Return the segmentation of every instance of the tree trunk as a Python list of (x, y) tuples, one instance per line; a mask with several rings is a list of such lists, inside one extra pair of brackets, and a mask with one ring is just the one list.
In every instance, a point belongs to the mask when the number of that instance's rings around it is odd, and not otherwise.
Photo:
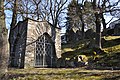
[(57, 28), (58, 20), (57, 18), (59, 17), (56, 17), (55, 20), (53, 20), (52, 33), (52, 38), (55, 43), (56, 36), (56, 32), (55, 28)]
[(101, 20), (100, 12), (99, 12), (96, 10), (100, 8), (97, 7), (97, 0), (93, 0), (93, 4), (92, 2), (93, 9), (95, 13), (94, 12), (96, 20), (95, 22), (96, 24), (96, 31), (95, 44), (95, 48), (101, 48), (101, 23), (100, 18)]
[(99, 13), (95, 13), (96, 21), (95, 20), (96, 26), (96, 33), (95, 44), (95, 48), (101, 48), (101, 27), (100, 14)]
[(11, 40), (10, 42), (11, 38), (10, 40), (12, 34), (13, 34), (11, 31), (15, 26), (17, 22), (17, 10), (18, 0), (15, 0), (14, 3), (14, 5), (12, 17), (12, 21), (10, 27), (9, 40), (10, 45), (11, 43), (10, 44)]
[(8, 45), (7, 34), (7, 30), (5, 26), (5, 17), (3, 3), (4, 5), (4, 0), (0, 0), (0, 74), (4, 73), (8, 70), (7, 69), (8, 64), (7, 66), (8, 56)]
[(11, 25), (11, 30), (14, 26), (15, 28), (15, 26), (17, 22), (17, 12), (18, 0), (15, 0), (14, 3), (13, 13), (12, 17), (12, 21), (10, 27)]
[(102, 35), (106, 35), (106, 24), (103, 13), (101, 13), (101, 16), (100, 14), (102, 21), (103, 27), (103, 31)]
[(82, 23), (82, 39), (84, 39), (85, 35), (85, 31), (84, 30), (85, 26), (83, 16), (82, 8), (81, 7), (79, 8), (79, 5), (78, 8), (79, 9), (81, 9), (77, 11), (80, 13), (79, 16), (80, 19)]
[[(18, 4), (18, 0), (15, 0), (14, 3), (13, 12), (12, 17), (12, 21), (10, 27), (9, 40), (10, 47), (9, 46), (10, 53), (11, 51), (11, 42), (10, 44), (11, 41), (10, 40), (13, 40), (11, 39), (13, 35), (13, 34), (12, 30), (15, 26), (17, 22), (17, 10)], [(9, 58), (9, 63), (11, 60), (11, 58)], [(12, 64), (7, 65), (10, 67), (11, 65)], [(11, 53), (10, 54), (11, 56)]]
[(102, 22), (103, 26), (103, 30), (107, 29), (106, 28), (106, 24), (103, 13), (101, 13)]
[(85, 36), (84, 27), (84, 21), (81, 15), (82, 28), (82, 38), (83, 40)]

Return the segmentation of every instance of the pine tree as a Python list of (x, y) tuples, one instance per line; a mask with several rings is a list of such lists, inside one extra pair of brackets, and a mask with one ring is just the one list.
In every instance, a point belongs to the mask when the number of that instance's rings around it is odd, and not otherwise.
[(92, 13), (91, 11), (90, 13), (90, 11), (92, 7), (92, 3), (91, 3), (87, 1), (83, 4), (84, 3), (79, 3), (75, 0), (72, 0), (70, 4), (69, 3), (68, 8), (67, 19), (66, 17), (67, 21), (67, 26), (66, 24), (67, 28), (67, 29), (76, 28), (80, 30), (81, 31), (82, 31), (81, 35), (82, 33), (82, 39), (84, 39), (85, 35), (85, 30), (84, 32), (85, 29), (85, 24), (90, 24), (86, 26), (86, 27), (90, 27), (92, 25), (93, 27), (94, 23), (93, 17), (94, 17)]
[(73, 41), (72, 42), (76, 40), (77, 37), (75, 35), (76, 31), (81, 29), (80, 28), (79, 25), (80, 27), (79, 22), (80, 24), (79, 20), (80, 21), (79, 17), (77, 13), (78, 9), (77, 9), (79, 5), (77, 1), (76, 0), (72, 0), (70, 4), (68, 5), (68, 9), (66, 10), (68, 10), (66, 19), (67, 19), (66, 25), (67, 31), (66, 29), (67, 41), (69, 42)]
[(67, 21), (67, 29), (69, 29), (69, 30), (74, 27), (76, 27), (76, 26), (79, 22), (79, 18), (77, 14), (77, 9), (78, 11), (77, 7), (78, 8), (77, 6), (79, 6), (77, 1), (76, 0), (72, 0), (70, 4), (68, 6), (67, 19), (66, 17)]

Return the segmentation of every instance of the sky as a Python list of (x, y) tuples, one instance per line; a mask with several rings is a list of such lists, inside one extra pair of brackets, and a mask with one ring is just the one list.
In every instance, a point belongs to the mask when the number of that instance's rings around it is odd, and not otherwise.
[(6, 17), (5, 19), (6, 23), (6, 28), (9, 29), (10, 29), (10, 25), (11, 21), (12, 12), (8, 10), (5, 11)]
[[(107, 27), (109, 27), (109, 25), (112, 22), (119, 19), (118, 18), (113, 18), (112, 21), (111, 19), (113, 16), (104, 15), (104, 18), (105, 18), (107, 24), (108, 23), (107, 25)], [(110, 20), (111, 20), (111, 21)], [(110, 21), (110, 22), (109, 21)], [(109, 23), (108, 22), (109, 22)]]
[[(10, 25), (11, 21), (12, 12), (8, 10), (5, 11), (6, 17), (6, 25), (7, 29), (10, 29)], [(113, 17), (111, 16), (107, 14), (108, 15), (104, 15), (106, 22), (106, 23)], [(66, 29), (64, 26), (61, 30), (61, 33), (65, 33)], [(114, 19), (110, 22), (117, 20), (119, 18), (112, 18)], [(107, 27), (109, 27), (109, 24), (107, 24)], [(112, 1), (114, 0), (110, 0)], [(67, 5), (68, 5), (68, 4), (67, 3)]]

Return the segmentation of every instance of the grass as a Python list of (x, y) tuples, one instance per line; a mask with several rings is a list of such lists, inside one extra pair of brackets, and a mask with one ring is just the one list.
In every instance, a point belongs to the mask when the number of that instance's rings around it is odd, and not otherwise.
[(66, 44), (62, 45), (62, 53), (64, 53), (70, 51), (80, 50), (87, 46), (89, 44), (89, 40), (87, 38), (86, 40), (82, 40), (78, 42), (74, 43)]
[(41, 68), (33, 68), (29, 69), (13, 69), (9, 70), (6, 74), (7, 78), (7, 80), (109, 80), (113, 78), (116, 79), (114, 80), (120, 79), (120, 71), (103, 70), (87, 70), (80, 68), (43, 68), (45, 69)]
[(62, 54), (63, 52), (62, 57), (67, 58), (71, 58), (78, 55), (82, 55), (91, 53), (91, 49), (88, 49), (86, 48), (90, 41), (87, 39), (86, 40), (82, 40), (78, 42), (74, 43), (66, 44), (62, 45)]
[[(103, 37), (105, 40), (104, 44), (102, 44), (104, 53), (102, 54), (94, 54), (94, 53), (93, 49), (91, 49), (87, 48), (88, 44), (89, 44), (89, 40), (85, 40), (77, 42), (77, 43), (66, 44), (62, 46), (62, 53), (63, 51), (62, 57), (66, 58), (70, 58), (78, 55), (82, 55), (88, 58), (88, 61), (90, 61), (89, 65), (85, 67), (75, 68), (37, 68), (19, 69), (9, 69), (9, 71), (4, 75), (3, 80), (120, 80), (120, 40), (120, 36), (106, 36), (108, 37)], [(114, 69), (118, 68), (117, 69), (117, 70)], [(118, 69), (119, 67), (119, 71)], [(95, 70), (96, 69), (98, 70)], [(108, 70), (105, 70), (106, 69)]]
[(105, 40), (112, 40), (120, 38), (120, 36), (104, 36)]
[[(91, 51), (91, 49), (87, 48), (87, 47), (90, 42), (87, 38), (86, 40), (82, 40), (78, 42), (69, 44), (62, 45), (62, 53), (64, 53), (71, 52), (75, 54), (78, 54), (81, 53), (79, 54), (84, 53), (90, 53)], [(120, 51), (120, 36), (104, 36), (106, 37), (102, 37), (104, 38), (106, 42), (102, 43), (103, 50), (105, 50), (107, 52), (113, 52)]]
[(64, 53), (63, 52), (62, 57), (66, 57), (64, 58), (69, 57), (69, 58), (79, 55), (84, 55), (89, 59), (87, 60), (91, 61), (90, 66), (93, 65), (91, 66), (98, 67), (103, 67), (101, 66), (108, 67), (120, 67), (120, 63), (119, 65), (120, 59), (119, 61), (120, 57), (119, 58), (120, 54), (120, 36), (105, 36), (101, 38), (105, 38), (103, 39), (105, 40), (102, 44), (103, 49), (102, 47), (103, 53), (101, 54), (94, 54), (94, 50), (87, 47), (89, 43), (89, 40), (88, 39), (83, 41), (80, 41), (76, 43), (66, 44), (62, 46), (62, 49)]
[(102, 64), (103, 67), (112, 67), (113, 68), (118, 67), (120, 70), (120, 63), (119, 65), (120, 59), (120, 36), (107, 36), (109, 37), (105, 37), (103, 38), (107, 41), (103, 44), (103, 50), (104, 50), (106, 54), (102, 54), (102, 58), (101, 56), (97, 62), (94, 63), (100, 66), (99, 64)]

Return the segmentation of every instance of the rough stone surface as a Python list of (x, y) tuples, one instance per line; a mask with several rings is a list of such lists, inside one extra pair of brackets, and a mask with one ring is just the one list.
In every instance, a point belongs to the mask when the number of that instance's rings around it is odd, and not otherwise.
[[(53, 37), (52, 35), (53, 31), (52, 33), (53, 29), (52, 31), (52, 25), (46, 21), (36, 21), (31, 19), (27, 19), (27, 20), (20, 22), (19, 22), (13, 30), (13, 35), (10, 35), (10, 42), (11, 50), (10, 54), (11, 54), (13, 53), (15, 57), (21, 58), (20, 57), (20, 53), (22, 58), (21, 59), (22, 64), (21, 64), (22, 66), (21, 67), (34, 66), (35, 64), (35, 56), (36, 46), (36, 42), (40, 36), (44, 35), (46, 33), (51, 37), (48, 37), (50, 41), (51, 39), (53, 42), (54, 43), (55, 43), (55, 47), (54, 51), (55, 49), (54, 55), (56, 51), (56, 55), (58, 59), (59, 58), (61, 57), (61, 43), (60, 34), (60, 30), (59, 28), (55, 28), (56, 31), (53, 32), (56, 32), (55, 38), (55, 42), (54, 41), (52, 37)], [(20, 60), (16, 59), (18, 60), (17, 63), (15, 63), (13, 62), (14, 65), (18, 65), (19, 61)], [(17, 40), (17, 43), (14, 42)], [(18, 35), (20, 36), (18, 39)], [(12, 54), (11, 56), (10, 58), (12, 58)], [(19, 67), (21, 66), (17, 66), (15, 67)], [(22, 51), (19, 53), (17, 52)], [(11, 59), (9, 60), (12, 61)], [(18, 46), (15, 46), (16, 45)]]

